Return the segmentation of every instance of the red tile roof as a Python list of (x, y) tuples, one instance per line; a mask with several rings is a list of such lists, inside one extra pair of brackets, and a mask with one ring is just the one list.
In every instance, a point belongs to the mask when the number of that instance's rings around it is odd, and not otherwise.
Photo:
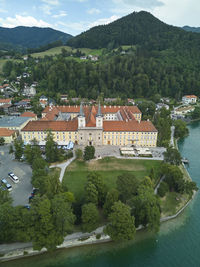
[(5, 128), (0, 128), (0, 137), (7, 137), (12, 136), (15, 132), (16, 131)]
[(141, 121), (140, 123), (136, 121), (127, 121), (129, 122), (121, 121), (104, 121), (103, 123), (103, 127), (104, 131), (113, 132), (111, 131), (132, 132), (157, 132), (157, 130), (154, 126), (150, 121)]
[(74, 121), (31, 121), (21, 130), (24, 131), (44, 131), (48, 130), (57, 131), (76, 131), (78, 127), (78, 121), (76, 120), (72, 120)]
[(25, 112), (21, 114), (20, 117), (28, 117), (35, 118), (37, 115), (32, 112)]
[(11, 103), (11, 99), (9, 98), (7, 99), (0, 99), (0, 103), (4, 103), (7, 104)]
[(192, 98), (197, 98), (197, 96), (193, 95), (186, 95), (183, 97)]

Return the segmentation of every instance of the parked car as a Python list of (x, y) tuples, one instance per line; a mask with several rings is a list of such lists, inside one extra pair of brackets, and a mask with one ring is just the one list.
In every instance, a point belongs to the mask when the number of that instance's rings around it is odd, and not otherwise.
[(30, 195), (32, 196), (29, 196), (29, 204), (31, 202), (34, 197), (35, 196)]
[(13, 173), (12, 172), (8, 173), (9, 177), (14, 183), (18, 183), (19, 182), (19, 178)]
[(11, 191), (12, 190), (12, 186), (8, 183), (6, 179), (2, 179), (1, 181), (3, 185), (4, 183), (4, 185), (8, 191)]
[(4, 186), (0, 186), (0, 190), (3, 191), (7, 190), (6, 189)]

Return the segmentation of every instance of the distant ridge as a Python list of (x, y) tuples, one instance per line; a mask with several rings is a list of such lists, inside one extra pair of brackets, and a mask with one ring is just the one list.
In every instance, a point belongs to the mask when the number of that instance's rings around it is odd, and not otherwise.
[(59, 40), (63, 42), (65, 44), (68, 39), (72, 38), (72, 35), (50, 28), (29, 27), (20, 26), (13, 28), (8, 28), (0, 27), (0, 47), (1, 49), (5, 48), (7, 50), (8, 48), (6, 44), (10, 44), (8, 45), (13, 49), (21, 47), (21, 49), (32, 48), (36, 48)]
[(195, 27), (185, 26), (183, 27), (182, 27), (185, 31), (192, 32), (200, 33), (200, 27)]

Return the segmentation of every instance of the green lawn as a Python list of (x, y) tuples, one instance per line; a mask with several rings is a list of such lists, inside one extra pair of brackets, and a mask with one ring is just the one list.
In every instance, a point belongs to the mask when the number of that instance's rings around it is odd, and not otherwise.
[(141, 178), (149, 174), (152, 167), (154, 167), (157, 172), (161, 163), (160, 161), (146, 160), (122, 159), (110, 158), (105, 158), (103, 159), (86, 163), (82, 161), (75, 160), (66, 170), (63, 180), (63, 184), (72, 192), (75, 194), (76, 200), (84, 196), (84, 188), (87, 178), (88, 172), (95, 171), (101, 175), (107, 187), (110, 188), (116, 187), (116, 183), (117, 177), (125, 172), (131, 172), (136, 176)]
[(189, 196), (186, 194), (182, 194), (182, 195), (178, 193), (174, 192), (168, 192), (165, 197), (164, 196), (161, 200), (161, 203), (162, 217), (169, 216), (176, 214), (187, 202), (189, 200)]
[[(67, 46), (62, 46), (58, 47), (52, 48), (43, 52), (35, 53), (31, 54), (31, 56), (36, 58), (43, 57), (47, 55), (48, 56), (53, 56), (59, 54), (61, 54), (61, 51), (63, 48), (68, 51), (72, 52), (76, 52), (77, 49), (72, 49), (71, 47)], [(78, 48), (81, 52), (86, 54), (87, 55), (92, 54), (90, 55), (95, 55), (100, 56), (102, 53), (102, 49), (96, 49), (82, 48)]]

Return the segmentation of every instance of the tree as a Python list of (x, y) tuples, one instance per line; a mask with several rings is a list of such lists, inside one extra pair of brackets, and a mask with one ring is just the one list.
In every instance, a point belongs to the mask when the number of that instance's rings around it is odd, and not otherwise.
[(86, 146), (84, 150), (84, 160), (86, 161), (94, 158), (95, 153), (95, 149), (94, 146)]
[(181, 163), (181, 157), (180, 153), (177, 149), (170, 147), (169, 147), (165, 153), (164, 151), (164, 156), (165, 162), (167, 162), (174, 165), (180, 165)]
[(96, 207), (93, 203), (89, 203), (82, 206), (82, 217), (81, 215), (82, 222), (82, 226), (83, 230), (87, 232), (91, 232), (91, 231), (96, 229), (99, 219), (99, 215), (98, 211)]
[(175, 138), (182, 138), (187, 135), (188, 135), (189, 131), (187, 127), (185, 122), (181, 120), (176, 120), (174, 123), (175, 128), (174, 135)]
[(112, 239), (112, 240), (116, 241), (123, 240), (121, 241), (128, 240), (132, 240), (134, 237), (136, 231), (135, 229), (134, 218), (135, 217), (131, 216), (130, 207), (124, 204), (120, 201), (117, 202), (116, 201), (112, 207), (112, 211), (108, 217), (109, 222), (106, 228), (106, 232)]
[(101, 206), (104, 204), (106, 193), (107, 190), (105, 185), (103, 181), (103, 179), (101, 175), (95, 172), (90, 172), (88, 176), (87, 177), (88, 183), (90, 183), (94, 185), (98, 194), (98, 205)]
[(90, 202), (96, 205), (98, 205), (98, 192), (95, 185), (91, 182), (89, 180), (85, 187), (86, 199), (87, 202)]
[(137, 228), (141, 223), (144, 226), (149, 228), (150, 230), (157, 231), (159, 230), (160, 222), (160, 202), (158, 198), (154, 193), (154, 190), (151, 188), (143, 185), (139, 187), (138, 191), (138, 195), (134, 196), (129, 202), (129, 204), (132, 210), (132, 214), (134, 215), (135, 219), (135, 224)]
[(32, 226), (32, 234), (33, 248), (36, 250), (40, 250), (44, 247), (45, 247), (49, 250), (51, 250), (55, 249), (57, 245), (61, 244), (63, 240), (63, 238), (60, 234), (56, 232), (56, 229), (54, 229), (52, 213), (51, 212), (51, 203), (49, 199), (45, 196), (41, 197), (41, 198), (37, 196), (38, 197), (35, 197), (32, 203), (30, 212), (31, 214), (32, 222), (31, 220)]
[(5, 142), (5, 140), (2, 136), (0, 139), (0, 146), (3, 146)]
[(23, 154), (23, 141), (20, 139), (16, 139), (14, 140), (15, 154), (15, 159), (16, 159), (20, 160)]
[(183, 178), (183, 174), (181, 170), (180, 170), (178, 166), (170, 165), (165, 165), (163, 168), (163, 173), (165, 176), (165, 181), (168, 185), (170, 190), (173, 191), (180, 192), (178, 193), (183, 193), (185, 189), (185, 182)]
[(136, 178), (133, 174), (129, 173), (125, 173), (117, 177), (117, 190), (118, 190), (120, 195), (120, 199), (124, 202), (125, 202), (131, 198), (132, 196), (137, 194), (137, 190), (139, 186), (140, 182), (138, 178)]
[(60, 235), (64, 237), (67, 233), (69, 233), (73, 230), (74, 220), (75, 222), (75, 217), (72, 211), (71, 204), (68, 200), (68, 196), (67, 193), (60, 193), (56, 195), (55, 195), (53, 199), (52, 200), (52, 206), (53, 222), (56, 232), (60, 234)]
[(196, 119), (200, 118), (200, 107), (195, 107), (195, 108), (191, 115), (192, 119)]
[(57, 146), (54, 140), (53, 135), (50, 130), (49, 132), (48, 130), (46, 140), (46, 144), (45, 148), (46, 158), (47, 162), (51, 163), (57, 161), (58, 159), (58, 151)]
[(110, 214), (112, 209), (111, 209), (114, 203), (118, 201), (119, 197), (119, 192), (114, 188), (113, 188), (107, 193), (105, 202), (103, 208), (104, 212), (106, 215), (107, 217), (108, 215), (109, 214)]
[(15, 153), (14, 152), (14, 150), (12, 145), (10, 145), (9, 150), (9, 154)]
[(161, 182), (159, 187), (158, 190), (158, 194), (160, 197), (164, 197), (167, 192), (169, 191), (169, 187), (167, 183), (163, 181), (164, 182)]

